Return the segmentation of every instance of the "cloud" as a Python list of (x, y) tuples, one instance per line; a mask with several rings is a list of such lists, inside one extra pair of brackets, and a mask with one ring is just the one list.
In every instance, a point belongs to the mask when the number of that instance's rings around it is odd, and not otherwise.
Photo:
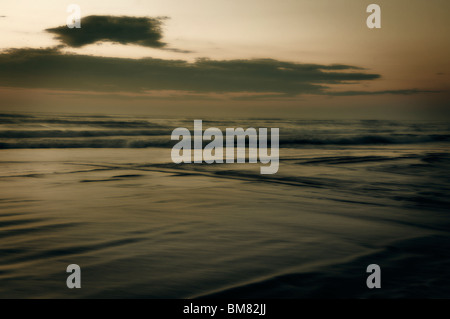
[(180, 49), (174, 48), (162, 48), (160, 49), (164, 50), (177, 53), (192, 53), (195, 51), (187, 50)]
[(261, 97), (268, 93), (273, 96), (282, 97), (294, 96), (302, 94), (329, 94), (329, 85), (336, 84), (356, 83), (378, 79), (379, 75), (360, 71), (359, 67), (347, 65), (334, 65), (306, 64), (287, 62), (269, 59), (231, 60), (220, 60), (200, 59), (193, 63), (181, 60), (167, 60), (147, 58), (139, 59), (114, 58), (60, 53), (57, 47), (46, 49), (10, 49), (0, 54), (0, 86), (7, 87), (36, 88), (105, 92), (125, 92), (144, 93), (150, 91), (163, 91), (168, 90), (189, 92), (189, 94), (216, 94), (243, 93), (236, 95), (251, 99), (253, 95)]
[(386, 94), (401, 95), (408, 95), (424, 93), (440, 93), (443, 91), (430, 90), (408, 89), (404, 89), (402, 90), (393, 90), (371, 91), (354, 91), (332, 92), (328, 92), (328, 95), (337, 96), (351, 96), (372, 95), (382, 95)]
[(102, 41), (108, 41), (123, 44), (132, 44), (156, 48), (162, 48), (167, 44), (160, 41), (162, 37), (161, 23), (168, 17), (158, 17), (154, 18), (142, 17), (114, 16), (97, 16), (93, 15), (81, 18), (81, 28), (69, 28), (65, 25), (59, 27), (46, 29), (45, 31), (58, 35), (55, 37), (69, 47), (78, 47)]

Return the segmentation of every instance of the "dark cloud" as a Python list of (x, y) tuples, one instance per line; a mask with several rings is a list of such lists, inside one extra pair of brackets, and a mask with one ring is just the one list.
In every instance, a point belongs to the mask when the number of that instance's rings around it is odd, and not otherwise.
[(169, 52), (184, 53), (192, 53), (195, 51), (187, 50), (180, 49), (174, 48), (161, 48), (162, 50), (171, 51)]
[(161, 24), (166, 17), (158, 17), (154, 18), (142, 17), (114, 16), (93, 16), (85, 17), (81, 19), (81, 28), (68, 28), (66, 25), (54, 28), (46, 29), (46, 31), (57, 35), (57, 38), (65, 44), (72, 47), (79, 47), (101, 41), (108, 41), (123, 44), (133, 44), (156, 48), (163, 48), (166, 44), (160, 41), (162, 36)]
[(328, 95), (337, 96), (351, 96), (372, 95), (382, 95), (386, 94), (401, 95), (409, 95), (423, 93), (439, 93), (442, 91), (430, 90), (409, 89), (403, 90), (393, 90), (371, 91), (353, 91), (333, 92), (329, 92)]
[(201, 59), (193, 63), (180, 60), (166, 60), (146, 58), (142, 59), (133, 59), (64, 54), (56, 48), (48, 49), (11, 49), (0, 54), (0, 86), (76, 90), (103, 92), (144, 92), (150, 90), (174, 90), (195, 93), (219, 93), (252, 92), (256, 94), (272, 94), (282, 97), (293, 96), (301, 94), (329, 94), (329, 84), (342, 84), (379, 79), (379, 75), (359, 71), (358, 67), (346, 65), (333, 65), (305, 64), (286, 62), (271, 59), (229, 60), (225, 61)]

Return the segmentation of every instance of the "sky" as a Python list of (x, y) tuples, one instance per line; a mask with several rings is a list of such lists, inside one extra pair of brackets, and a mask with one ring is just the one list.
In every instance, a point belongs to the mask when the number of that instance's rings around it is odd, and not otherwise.
[[(450, 24), (448, 17), (450, 2), (446, 0), (369, 0), (163, 0), (147, 1), (99, 0), (94, 1), (28, 0), (4, 1), (0, 3), (0, 111), (16, 111), (129, 114), (248, 117), (379, 118), (450, 118), (449, 91), (450, 85)], [(67, 5), (76, 3), (81, 9), (81, 29), (70, 29), (66, 27)], [(381, 29), (368, 29), (366, 6), (376, 2), (381, 8)]]

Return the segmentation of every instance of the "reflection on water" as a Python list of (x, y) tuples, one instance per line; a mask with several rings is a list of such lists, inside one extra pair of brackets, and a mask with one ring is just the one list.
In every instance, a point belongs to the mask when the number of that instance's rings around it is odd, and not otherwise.
[[(276, 175), (259, 174), (260, 164), (172, 164), (170, 157), (170, 133), (173, 128), (192, 126), (193, 120), (71, 116), (1, 115), (0, 120), (0, 297), (85, 297), (89, 298), (106, 297), (180, 298), (209, 296), (222, 297), (449, 297), (450, 259), (449, 223), (449, 127), (443, 123), (401, 123), (389, 121), (316, 121), (271, 120), (204, 121), (204, 127), (280, 127), (280, 169)], [(372, 263), (380, 264), (382, 271), (382, 289), (373, 291), (366, 288), (366, 266)], [(70, 290), (66, 286), (66, 267), (73, 263), (81, 265), (83, 288)]]

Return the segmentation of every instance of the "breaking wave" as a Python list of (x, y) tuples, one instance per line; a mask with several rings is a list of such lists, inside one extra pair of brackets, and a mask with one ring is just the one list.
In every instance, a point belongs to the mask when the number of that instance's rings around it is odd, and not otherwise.
[[(158, 119), (142, 117), (96, 116), (65, 115), (61, 117), (36, 115), (0, 114), (0, 149), (53, 148), (135, 148), (158, 147), (172, 147), (176, 142), (170, 140), (171, 132), (178, 127), (185, 127), (192, 130), (193, 119)], [(317, 121), (295, 120), (260, 120), (254, 119), (246, 120), (239, 119), (235, 120), (205, 120), (203, 129), (210, 127), (218, 127), (225, 133), (225, 128), (229, 127), (280, 128), (280, 148), (299, 148), (311, 145), (320, 146), (351, 146), (416, 144), (433, 143), (448, 143), (450, 139), (450, 128), (447, 123), (428, 122), (418, 123), (414, 122), (374, 121), (363, 120), (357, 121)]]

